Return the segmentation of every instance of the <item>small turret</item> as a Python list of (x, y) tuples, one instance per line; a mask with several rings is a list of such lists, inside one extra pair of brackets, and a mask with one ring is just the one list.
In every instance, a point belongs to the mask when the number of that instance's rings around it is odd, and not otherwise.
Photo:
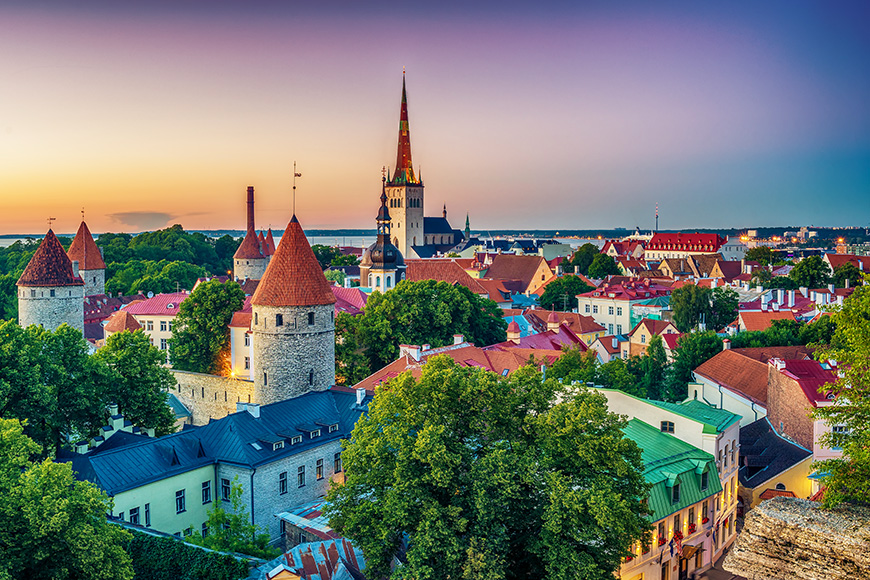
[(267, 258), (262, 251), (260, 241), (255, 230), (254, 215), (254, 188), (250, 185), (247, 189), (247, 228), (245, 237), (234, 255), (234, 277), (239, 280), (250, 279), (258, 280), (262, 278), (268, 264)]
[(67, 252), (68, 257), (73, 261), (78, 262), (79, 274), (84, 283), (84, 295), (89, 296), (105, 294), (105, 271), (106, 267), (100, 250), (96, 244), (86, 223), (83, 220)]
[(378, 236), (376, 242), (366, 249), (360, 263), (360, 279), (366, 286), (384, 293), (393, 287), (404, 278), (405, 264), (402, 254), (391, 240), (391, 217), (387, 205), (386, 180), (384, 176), (382, 183), (381, 205), (376, 219)]

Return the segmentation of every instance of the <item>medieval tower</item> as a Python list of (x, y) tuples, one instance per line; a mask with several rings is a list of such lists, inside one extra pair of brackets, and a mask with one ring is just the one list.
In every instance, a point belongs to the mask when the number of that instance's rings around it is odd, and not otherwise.
[(400, 114), (397, 160), (394, 170), (386, 185), (386, 193), (388, 200), (388, 206), (393, 217), (393, 225), (392, 230), (393, 242), (404, 256), (411, 256), (410, 247), (425, 244), (423, 208), (424, 202), (424, 188), (422, 180), (414, 173), (412, 163), (405, 80), (403, 75), (403, 83)]
[(53, 331), (64, 323), (82, 332), (84, 328), (84, 281), (79, 277), (78, 264), (70, 259), (52, 230), (50, 229), (17, 282), (18, 291), (19, 323), (22, 327), (37, 325)]
[(252, 310), (251, 326), (253, 355), (252, 367), (253, 391), (252, 399), (261, 405), (280, 401), (312, 391), (327, 390), (335, 381), (334, 351), (335, 347), (334, 310), (335, 297), (297, 219), (294, 214), (251, 300)]
[(84, 295), (89, 296), (105, 294), (105, 271), (106, 267), (100, 250), (95, 243), (86, 223), (82, 221), (76, 235), (66, 253), (71, 261), (78, 262), (80, 276), (84, 282)]
[(247, 189), (247, 228), (245, 237), (234, 255), (234, 276), (236, 280), (252, 279), (259, 280), (264, 276), (269, 260), (265, 247), (255, 230), (254, 217), (254, 188), (250, 186)]

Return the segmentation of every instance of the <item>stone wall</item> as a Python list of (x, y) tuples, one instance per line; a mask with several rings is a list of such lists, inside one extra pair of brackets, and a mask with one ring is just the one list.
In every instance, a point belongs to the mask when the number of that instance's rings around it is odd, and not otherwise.
[(264, 274), (268, 264), (267, 258), (261, 258), (257, 259), (234, 259), (234, 266), (233, 271), (234, 277), (238, 280), (250, 279), (253, 280), (261, 280)]
[(105, 292), (105, 269), (94, 269), (92, 270), (80, 270), (80, 274), (85, 283), (84, 290), (84, 296), (90, 296), (104, 294)]
[(41, 326), (49, 330), (54, 330), (64, 323), (82, 332), (84, 327), (84, 299), (83, 286), (33, 287), (18, 287), (19, 323), (23, 328), (32, 325)]
[(813, 450), (814, 438), (813, 420), (808, 416), (812, 409), (805, 394), (797, 382), (778, 370), (773, 365), (768, 364), (768, 417), (773, 427), (778, 433), (787, 437), (808, 449)]
[(750, 580), (846, 580), (870, 578), (870, 508), (840, 508), (834, 511), (823, 511), (818, 503), (800, 499), (779, 497), (762, 503), (747, 515), (744, 528), (724, 562), (724, 569)]
[(248, 380), (170, 369), (178, 384), (174, 392), (178, 398), (192, 414), (192, 424), (197, 425), (203, 425), (208, 423), (210, 419), (218, 419), (235, 412), (237, 402), (248, 402), (259, 403), (254, 398), (252, 381)]

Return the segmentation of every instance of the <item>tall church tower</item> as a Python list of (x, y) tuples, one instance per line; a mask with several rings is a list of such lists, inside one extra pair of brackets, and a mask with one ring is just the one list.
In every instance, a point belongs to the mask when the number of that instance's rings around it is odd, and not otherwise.
[(294, 214), (252, 298), (253, 394), (252, 401), (261, 405), (280, 401), (312, 391), (327, 390), (335, 382), (335, 366), (334, 295), (297, 219)]
[(78, 262), (79, 272), (84, 282), (84, 296), (101, 295), (105, 293), (105, 271), (106, 267), (100, 250), (95, 243), (86, 223), (82, 221), (76, 235), (71, 244), (67, 253), (70, 260)]
[(392, 233), (394, 244), (405, 257), (411, 255), (410, 250), (412, 246), (425, 244), (423, 208), (424, 202), (424, 188), (422, 180), (415, 175), (412, 164), (407, 101), (404, 72), (398, 138), (398, 149), (396, 166), (386, 185), (389, 211), (393, 218)]

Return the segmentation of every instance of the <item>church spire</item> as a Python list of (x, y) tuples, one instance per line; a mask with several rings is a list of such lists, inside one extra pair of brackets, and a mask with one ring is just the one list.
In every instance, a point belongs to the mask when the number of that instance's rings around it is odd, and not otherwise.
[(465, 233), (465, 239), (468, 240), (470, 239), (470, 226), (469, 215), (467, 212), (466, 219), (464, 235)]
[(398, 139), (397, 162), (391, 182), (393, 184), (418, 184), (419, 182), (415, 176), (412, 164), (410, 138), (408, 115), (407, 100), (404, 72), (403, 70), (403, 82)]
[(386, 243), (390, 243), (390, 237), (391, 219), (387, 205), (386, 186), (386, 180), (385, 176), (382, 180), (382, 193), (380, 198), (381, 204), (376, 221), (377, 225), (378, 243), (384, 244)]

